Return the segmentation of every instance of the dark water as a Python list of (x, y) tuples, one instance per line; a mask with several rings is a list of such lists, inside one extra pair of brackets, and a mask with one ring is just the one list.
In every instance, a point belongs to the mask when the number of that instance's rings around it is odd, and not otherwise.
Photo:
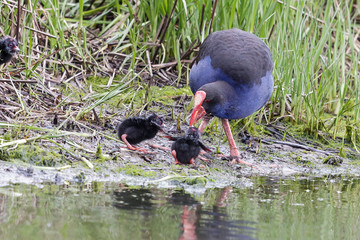
[(208, 189), (196, 194), (187, 192), (181, 189), (167, 189), (132, 187), (116, 184), (94, 183), (83, 186), (67, 186), (45, 185), (41, 187), (22, 185), (0, 188), (0, 239), (149, 239), (328, 239), (360, 239), (360, 179), (343, 179), (276, 179), (259, 177), (252, 179), (254, 186), (244, 189), (229, 187), (221, 189)]

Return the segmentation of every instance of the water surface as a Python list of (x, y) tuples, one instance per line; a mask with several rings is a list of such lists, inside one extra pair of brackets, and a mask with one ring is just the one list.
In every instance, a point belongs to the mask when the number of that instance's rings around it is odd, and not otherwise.
[(220, 189), (204, 189), (195, 193), (188, 192), (183, 189), (145, 188), (128, 186), (121, 184), (101, 183), (97, 182), (82, 186), (76, 185), (65, 186), (51, 185), (32, 186), (28, 185), (16, 185), (0, 188), (0, 239), (150, 239), (360, 239), (360, 180), (355, 178), (286, 179), (263, 177), (254, 177), (252, 187), (246, 188), (227, 187)]

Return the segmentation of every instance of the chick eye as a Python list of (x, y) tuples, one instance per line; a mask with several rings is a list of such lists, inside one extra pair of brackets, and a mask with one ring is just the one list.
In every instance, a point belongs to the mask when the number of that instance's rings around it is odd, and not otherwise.
[(12, 49), (14, 46), (14, 44), (11, 43), (10, 46)]
[(204, 101), (207, 103), (209, 103), (211, 101), (208, 99)]

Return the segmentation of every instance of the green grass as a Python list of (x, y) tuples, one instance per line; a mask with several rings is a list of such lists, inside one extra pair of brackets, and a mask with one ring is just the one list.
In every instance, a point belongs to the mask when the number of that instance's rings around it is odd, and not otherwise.
[[(66, 112), (65, 118), (73, 117), (81, 119), (92, 113), (92, 110), (103, 106), (116, 96), (121, 96), (128, 100), (128, 112), (140, 112), (152, 101), (161, 101), (158, 90), (150, 89), (148, 103), (140, 104), (139, 109), (132, 109), (134, 102), (144, 99), (149, 74), (154, 77), (154, 84), (165, 86), (186, 87), (188, 82), (189, 64), (181, 60), (190, 60), (195, 56), (194, 52), (182, 59), (185, 52), (195, 46), (198, 41), (203, 41), (209, 32), (236, 27), (254, 33), (267, 43), (273, 54), (275, 87), (270, 106), (242, 121), (244, 127), (250, 126), (253, 120), (264, 123), (274, 123), (281, 122), (289, 126), (302, 126), (301, 130), (316, 137), (324, 133), (349, 141), (356, 151), (359, 146), (360, 127), (358, 123), (360, 119), (359, 39), (357, 35), (359, 31), (359, 5), (350, 0), (342, 1), (329, 0), (315, 1), (276, 1), (268, 0), (258, 1), (222, 0), (218, 1), (212, 28), (209, 29), (213, 10), (212, 1), (200, 0), (185, 0), (177, 1), (176, 8), (170, 17), (174, 1), (168, 0), (121, 1), (117, 0), (94, 1), (82, 0), (78, 2), (73, 0), (57, 1), (37, 0), (25, 5), (24, 19), (21, 23), (20, 47), (21, 53), (16, 68), (24, 68), (13, 79), (37, 79), (39, 84), (20, 87), (11, 100), (21, 106), (21, 111), (14, 111), (15, 119), (32, 114), (33, 104), (27, 102), (20, 90), (26, 89), (37, 99), (41, 99), (40, 94), (49, 93), (48, 81), (59, 80), (58, 89), (76, 87), (85, 95), (89, 94), (89, 84), (86, 79), (90, 75), (111, 78), (117, 75), (124, 77), (110, 84), (111, 88), (106, 88), (86, 99), (79, 108), (72, 107), (72, 111)], [(1, 11), (0, 24), (2, 33), (14, 35), (15, 26), (10, 23), (16, 23), (16, 8), (0, 2)], [(158, 68), (149, 73), (149, 61), (146, 55), (148, 50), (152, 65), (176, 62), (172, 69), (160, 68), (175, 76), (164, 76)], [(129, 94), (129, 90), (140, 85), (142, 88)], [(71, 99), (60, 104), (65, 107)], [(16, 67), (10, 66), (7, 70), (12, 71)], [(169, 23), (167, 30), (161, 27)], [(79, 77), (76, 82), (74, 77), (77, 73)], [(188, 95), (188, 87), (183, 91)]]

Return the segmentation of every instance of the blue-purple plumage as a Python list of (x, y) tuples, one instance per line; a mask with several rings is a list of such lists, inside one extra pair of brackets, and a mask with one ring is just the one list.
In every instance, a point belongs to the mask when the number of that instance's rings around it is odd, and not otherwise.
[(273, 90), (274, 83), (272, 73), (273, 64), (270, 51), (266, 44), (256, 36), (250, 33), (236, 29), (232, 29), (215, 32), (209, 35), (200, 47), (200, 51), (190, 72), (190, 85), (191, 89), (194, 94), (199, 90), (206, 91), (206, 98), (202, 105), (207, 113), (211, 113), (218, 117), (228, 119), (237, 119), (246, 117), (264, 106), (270, 97)]

